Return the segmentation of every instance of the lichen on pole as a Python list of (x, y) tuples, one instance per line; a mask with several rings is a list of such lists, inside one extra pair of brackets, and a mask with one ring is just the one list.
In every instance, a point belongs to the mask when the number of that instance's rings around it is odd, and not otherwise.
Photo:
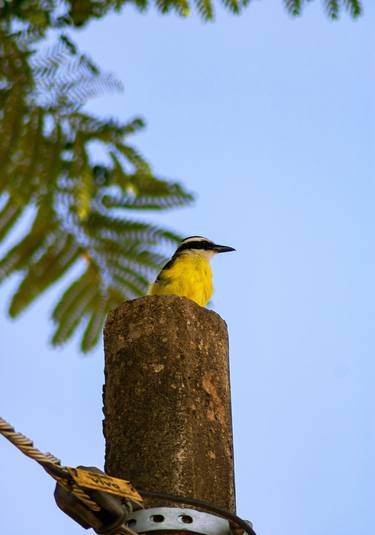
[(171, 295), (167, 296), (149, 296), (124, 303), (109, 314), (105, 327), (104, 344), (105, 348), (104, 431), (106, 442), (106, 473), (130, 480), (135, 486), (147, 490), (186, 496), (208, 501), (231, 512), (235, 511), (235, 501), (228, 351), (228, 338), (226, 324), (215, 312), (208, 310), (185, 298)]

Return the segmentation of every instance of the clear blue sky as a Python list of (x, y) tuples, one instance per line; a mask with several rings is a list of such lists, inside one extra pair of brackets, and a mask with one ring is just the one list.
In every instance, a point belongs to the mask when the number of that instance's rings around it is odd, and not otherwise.
[[(142, 16), (129, 7), (119, 16), (110, 16), (73, 36), (102, 67), (116, 74), (126, 87), (123, 94), (108, 94), (90, 103), (90, 110), (124, 119), (142, 113), (149, 128), (135, 140), (160, 175), (177, 178), (198, 194), (194, 207), (147, 217), (171, 227), (185, 235), (200, 234), (236, 248), (238, 252), (213, 259), (216, 291), (212, 306), (229, 323), (238, 514), (252, 520), (259, 535), (373, 535), (375, 528), (375, 428), (374, 424), (375, 212), (374, 156), (375, 140), (375, 4), (365, 1), (365, 16), (355, 23), (345, 14), (334, 24), (325, 17), (320, 0), (308, 4), (302, 17), (293, 20), (285, 13), (281, 0), (253, 2), (239, 19), (220, 9), (215, 24), (204, 24), (195, 16), (186, 20), (151, 12)], [(103, 367), (102, 346), (85, 358), (78, 353), (77, 339), (62, 350), (52, 350), (46, 342), (51, 329), (48, 316), (58, 290), (54, 289), (15, 322), (1, 319), (0, 413), (45, 451), (51, 451), (69, 465), (103, 465), (104, 443), (101, 430)], [(53, 499), (53, 484), (45, 473), (0, 437), (0, 534), (77, 535), (83, 530), (56, 508)], [(3, 312), (14, 280), (1, 288)]]

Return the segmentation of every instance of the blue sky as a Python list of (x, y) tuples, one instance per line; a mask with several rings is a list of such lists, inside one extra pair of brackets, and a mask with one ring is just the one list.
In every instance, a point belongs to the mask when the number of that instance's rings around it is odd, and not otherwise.
[[(213, 259), (215, 290), (213, 308), (227, 321), (229, 329), (238, 514), (252, 520), (258, 535), (372, 535), (375, 528), (373, 497), (375, 493), (374, 361), (375, 273), (374, 223), (375, 5), (365, 1), (365, 16), (354, 23), (345, 13), (335, 24), (326, 18), (319, 0), (307, 4), (303, 17), (290, 19), (279, 0), (253, 2), (240, 18), (219, 9), (215, 24), (202, 23), (196, 15), (188, 19), (159, 15), (153, 10), (142, 16), (129, 7), (119, 16), (109, 16), (72, 36), (103, 68), (116, 74), (126, 87), (123, 94), (107, 94), (89, 103), (91, 111), (125, 120), (139, 114), (147, 120), (147, 130), (134, 140), (160, 175), (180, 180), (198, 196), (194, 206), (162, 214), (147, 214), (147, 218), (187, 235), (200, 234), (236, 248), (238, 252)], [(65, 464), (103, 465), (104, 443), (101, 430), (103, 367), (102, 346), (85, 358), (79, 354), (77, 340), (56, 351), (46, 344), (51, 330), (48, 315), (60, 288), (48, 293), (17, 321), (1, 320), (0, 413), (20, 431), (33, 438), (37, 446), (60, 457)], [(82, 533), (82, 529), (57, 509), (53, 500), (53, 484), (44, 472), (6, 442), (0, 439), (1, 505), (0, 532), (5, 535), (29, 533), (67, 535)], [(16, 279), (1, 288), (3, 312)]]

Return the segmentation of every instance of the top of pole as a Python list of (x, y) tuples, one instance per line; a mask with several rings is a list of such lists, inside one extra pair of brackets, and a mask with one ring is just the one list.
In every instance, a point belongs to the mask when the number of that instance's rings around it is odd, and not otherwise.
[[(202, 307), (188, 299), (172, 295), (160, 296), (149, 296), (125, 302), (109, 314), (105, 328), (104, 344), (105, 350), (104, 431), (106, 440), (106, 473), (129, 480), (140, 490), (155, 491), (205, 500), (230, 511), (235, 512), (235, 505), (228, 351), (228, 338), (226, 324), (217, 313)], [(150, 500), (150, 505), (163, 505), (160, 501)]]

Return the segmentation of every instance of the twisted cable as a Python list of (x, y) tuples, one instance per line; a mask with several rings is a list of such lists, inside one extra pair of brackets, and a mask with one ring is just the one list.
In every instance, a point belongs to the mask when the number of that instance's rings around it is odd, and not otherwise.
[(6, 438), (25, 455), (39, 463), (58, 483), (71, 492), (88, 507), (93, 511), (100, 511), (101, 507), (94, 501), (90, 497), (84, 490), (74, 483), (71, 482), (71, 477), (65, 467), (61, 466), (61, 461), (56, 457), (50, 453), (44, 453), (34, 447), (32, 440), (20, 433), (16, 432), (14, 428), (6, 421), (0, 417), (0, 433)]

